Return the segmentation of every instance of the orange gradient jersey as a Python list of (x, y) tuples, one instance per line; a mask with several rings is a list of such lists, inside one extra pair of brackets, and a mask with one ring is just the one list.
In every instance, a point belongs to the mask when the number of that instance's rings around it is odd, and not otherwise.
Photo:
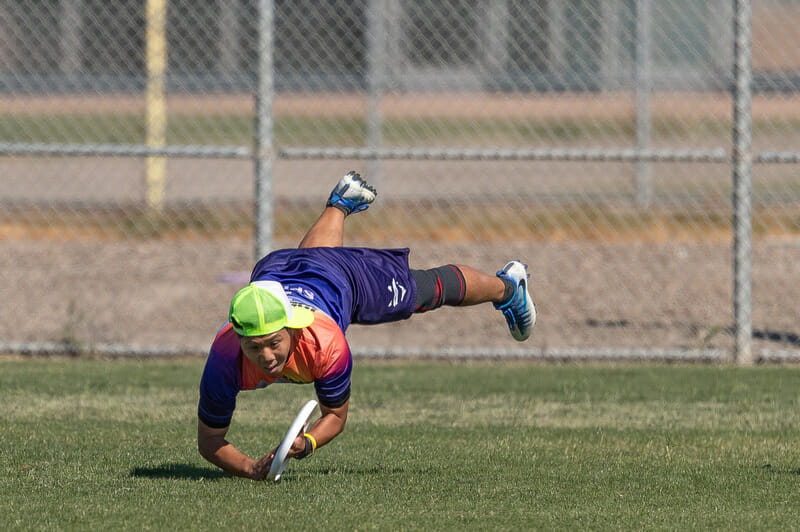
[(343, 331), (333, 320), (322, 312), (316, 311), (314, 321), (309, 327), (302, 329), (294, 349), (290, 354), (282, 373), (276, 377), (268, 376), (243, 355), (238, 337), (228, 322), (218, 333), (211, 347), (201, 381), (198, 414), (201, 421), (210, 427), (221, 428), (229, 426), (235, 408), (237, 395), (240, 391), (262, 388), (274, 383), (314, 384), (319, 403), (332, 408), (340, 406), (346, 402), (350, 393), (350, 379), (352, 368), (352, 356)]

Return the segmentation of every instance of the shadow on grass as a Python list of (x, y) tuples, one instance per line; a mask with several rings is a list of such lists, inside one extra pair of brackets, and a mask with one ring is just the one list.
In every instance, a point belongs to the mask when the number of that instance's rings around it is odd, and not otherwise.
[(132, 469), (130, 475), (133, 477), (140, 477), (158, 479), (208, 480), (215, 480), (231, 476), (220, 470), (192, 465), (183, 463), (167, 463), (154, 467), (139, 467)]
[(768, 463), (761, 466), (762, 470), (775, 474), (785, 474), (796, 475), (800, 476), (800, 468), (788, 469), (780, 468), (776, 468), (772, 466), (772, 465)]
[(785, 343), (794, 346), (800, 346), (800, 335), (785, 331), (759, 330), (753, 330), (753, 338), (767, 340), (772, 342)]
[[(696, 323), (672, 322), (636, 322), (625, 319), (609, 320), (601, 320), (593, 318), (584, 320), (584, 324), (589, 327), (600, 328), (627, 328), (634, 327), (644, 329), (665, 329), (677, 327), (684, 328), (694, 332), (707, 330), (714, 334), (709, 339), (718, 333), (722, 333), (732, 337), (735, 334), (734, 327), (723, 327), (715, 328)], [(784, 344), (796, 347), (800, 346), (800, 334), (788, 331), (780, 331), (765, 329), (754, 329), (751, 336), (755, 339)]]
[[(223, 471), (184, 463), (166, 463), (155, 467), (138, 467), (131, 470), (130, 476), (140, 478), (163, 479), (192, 480), (196, 481), (205, 480), (218, 480), (224, 478), (230, 478), (229, 474)], [(283, 480), (296, 480), (305, 476), (318, 476), (322, 477), (332, 475), (348, 477), (401, 474), (406, 473), (406, 469), (394, 467), (383, 467), (379, 466), (363, 468), (345, 466), (340, 468), (318, 468), (298, 469), (284, 473)], [(422, 467), (415, 473), (420, 474), (430, 473), (433, 469), (429, 467)]]

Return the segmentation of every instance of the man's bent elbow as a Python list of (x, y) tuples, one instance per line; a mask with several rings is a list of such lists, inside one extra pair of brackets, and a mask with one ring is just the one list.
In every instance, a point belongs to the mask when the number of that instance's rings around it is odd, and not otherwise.
[(207, 461), (211, 461), (215, 453), (215, 449), (209, 444), (208, 440), (200, 437), (198, 437), (197, 445), (199, 454)]
[(198, 438), (197, 446), (199, 454), (206, 460), (210, 460), (210, 457), (214, 454), (209, 449), (207, 445), (202, 439)]
[(197, 441), (198, 450), (200, 455), (207, 460), (212, 462), (217, 452), (225, 443), (225, 435), (227, 432), (227, 427), (220, 429), (214, 429), (200, 422), (198, 426)]

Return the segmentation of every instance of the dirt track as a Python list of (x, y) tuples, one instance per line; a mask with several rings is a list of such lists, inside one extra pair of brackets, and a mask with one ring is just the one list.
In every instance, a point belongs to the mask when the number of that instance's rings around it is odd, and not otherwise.
[[(252, 243), (246, 239), (217, 240), (100, 242), (96, 241), (0, 240), (0, 296), (3, 300), (0, 336), (4, 341), (106, 343), (184, 346), (195, 352), (203, 352), (224, 320), (229, 299), (243, 280), (226, 284), (221, 277), (244, 277), (252, 262)], [(413, 266), (427, 267), (446, 262), (467, 263), (492, 272), (508, 258), (521, 258), (530, 263), (539, 320), (534, 337), (524, 347), (551, 348), (621, 348), (630, 347), (663, 348), (731, 347), (732, 300), (729, 244), (606, 244), (563, 242), (474, 247), (452, 245), (433, 246), (416, 243), (412, 252)], [(491, 347), (504, 349), (520, 347), (506, 334), (501, 316), (489, 306), (435, 311), (397, 324), (351, 328), (348, 335), (355, 351), (366, 348), (405, 347)], [(754, 286), (756, 349), (799, 349), (796, 303), (800, 298), (800, 241), (772, 242), (759, 245), (755, 254)]]

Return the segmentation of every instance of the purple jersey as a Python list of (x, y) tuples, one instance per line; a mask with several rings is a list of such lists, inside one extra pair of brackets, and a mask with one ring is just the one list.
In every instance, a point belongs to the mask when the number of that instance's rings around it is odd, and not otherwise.
[(401, 320), (410, 317), (414, 311), (417, 289), (408, 265), (408, 249), (393, 249), (381, 250), (365, 248), (337, 247), (320, 247), (279, 250), (271, 253), (256, 263), (250, 280), (272, 280), (280, 282), (291, 301), (306, 304), (319, 310), (332, 317), (344, 332), (351, 323), (370, 324)]

